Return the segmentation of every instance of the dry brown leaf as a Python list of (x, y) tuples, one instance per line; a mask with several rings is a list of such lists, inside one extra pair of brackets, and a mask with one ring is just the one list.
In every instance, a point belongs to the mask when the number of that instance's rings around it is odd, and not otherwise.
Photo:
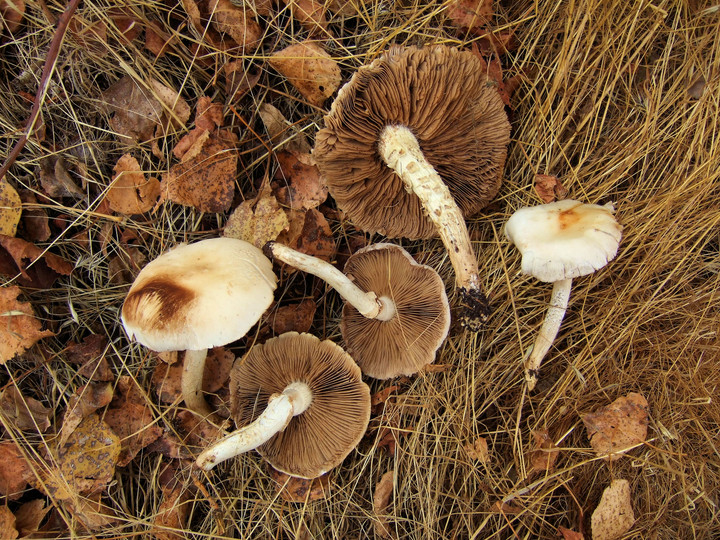
[(270, 324), (274, 332), (279, 335), (291, 331), (302, 333), (310, 330), (317, 307), (316, 302), (312, 299), (306, 299), (301, 302), (291, 304), (277, 308), (270, 319)]
[(91, 334), (84, 338), (82, 343), (70, 342), (66, 347), (65, 352), (67, 361), (72, 364), (81, 366), (78, 370), (78, 374), (93, 381), (109, 381), (114, 380), (115, 376), (108, 364), (106, 357), (106, 352), (108, 344), (107, 337), (100, 334)]
[(235, 103), (241, 99), (246, 93), (256, 86), (263, 72), (255, 66), (247, 69), (243, 60), (235, 60), (226, 63), (223, 67), (225, 79), (225, 89), (228, 99), (231, 103)]
[(558, 531), (562, 536), (564, 540), (584, 540), (584, 534), (573, 531), (562, 526), (558, 527)]
[(190, 491), (184, 486), (180, 485), (172, 489), (162, 489), (163, 497), (157, 513), (154, 515), (150, 532), (157, 540), (182, 540), (187, 538), (186, 533), (191, 504), (187, 504), (190, 499)]
[(316, 43), (309, 41), (304, 41), (290, 46), (273, 54), (267, 61), (270, 65), (288, 79), (310, 104), (320, 107), (337, 89), (341, 81), (341, 73), (337, 62)]
[(334, 256), (336, 249), (330, 226), (323, 214), (316, 209), (311, 209), (305, 212), (287, 211), (290, 223), (289, 229), (278, 236), (278, 241), (306, 254), (318, 257), (329, 262)]
[(648, 416), (648, 402), (640, 393), (630, 393), (626, 396), (616, 399), (613, 403), (594, 412), (582, 415), (582, 420), (586, 427), (591, 444), (598, 455), (604, 456), (611, 461), (619, 459), (629, 448), (645, 441), (647, 436)]
[[(194, 144), (183, 157), (183, 162), (175, 165), (163, 176), (161, 184), (164, 199), (187, 206), (192, 206), (203, 212), (224, 212), (229, 210), (234, 194), (235, 179), (237, 172), (238, 153), (236, 149), (237, 137), (228, 132), (211, 133), (205, 132), (207, 137)], [(187, 157), (192, 151), (192, 158)]]
[(535, 448), (530, 454), (530, 465), (532, 471), (553, 471), (555, 463), (559, 454), (559, 450), (555, 445), (547, 429), (540, 430), (532, 431), (532, 435), (535, 443)]
[(557, 177), (552, 175), (536, 174), (535, 177), (535, 189), (543, 203), (548, 203), (563, 199), (567, 196), (568, 191)]
[(635, 518), (631, 503), (630, 483), (624, 479), (612, 480), (612, 484), (603, 491), (600, 502), (591, 517), (591, 528), (593, 540), (614, 540), (621, 537), (632, 528)]
[(386, 515), (387, 511), (393, 491), (394, 485), (394, 470), (390, 470), (383, 474), (379, 482), (376, 484), (373, 496), (373, 512), (375, 516), (373, 523), (375, 533), (382, 538), (391, 538), (392, 534), (388, 524), (388, 519)]
[(23, 504), (15, 511), (16, 527), (22, 538), (27, 537), (38, 532), (42, 521), (53, 506), (46, 506), (45, 499), (34, 499)]
[(493, 0), (451, 0), (448, 4), (446, 13), (456, 27), (460, 29), (474, 29), (483, 28), (488, 25), (493, 14)]
[[(371, 397), (371, 407), (374, 414), (378, 414), (382, 412), (384, 405), (388, 400), (392, 394), (399, 392), (400, 388), (398, 385), (392, 385), (385, 388), (374, 393)], [(378, 407), (379, 405), (383, 405), (383, 407)]]
[(40, 208), (37, 199), (32, 191), (23, 189), (18, 192), (23, 205), (22, 218), (25, 234), (23, 235), (25, 239), (31, 242), (45, 242), (50, 238), (51, 234), (47, 212), (44, 208)]
[(311, 147), (304, 133), (288, 122), (281, 112), (275, 107), (267, 103), (264, 103), (259, 107), (258, 112), (268, 135), (273, 145), (278, 147), (281, 143), (285, 150), (303, 153), (310, 153)]
[(487, 440), (483, 437), (478, 437), (473, 443), (469, 443), (464, 446), (469, 458), (475, 460), (479, 461), (482, 463), (488, 463), (489, 459), (489, 452)]
[(0, 0), (0, 32), (5, 30), (10, 34), (12, 34), (18, 30), (23, 19), (26, 8), (25, 1), (23, 0)]
[(207, 421), (199, 418), (196, 413), (184, 409), (178, 411), (176, 417), (176, 421), (179, 432), (184, 435), (183, 442), (188, 446), (192, 446), (201, 448), (205, 448), (227, 434), (226, 432)]
[(292, 151), (280, 150), (275, 154), (280, 166), (275, 175), (277, 187), (274, 192), (281, 204), (295, 210), (305, 210), (317, 207), (327, 199), (328, 189), (324, 179), (321, 175), (311, 154)]
[(126, 137), (135, 142), (145, 142), (152, 138), (156, 127), (160, 124), (163, 113), (163, 108), (159, 100), (155, 98), (149, 90), (141, 86), (131, 76), (125, 76), (103, 92), (102, 97), (105, 103), (105, 108), (108, 113), (114, 113), (109, 122), (112, 130), (122, 137)]
[(46, 468), (39, 471), (43, 481), (38, 483), (36, 487), (50, 496), (58, 500), (77, 499), (78, 495), (102, 492), (108, 483), (112, 480), (120, 451), (120, 440), (100, 418), (97, 414), (91, 414), (80, 423), (64, 445), (52, 447), (52, 458), (47, 461)]
[(494, 513), (507, 514), (517, 514), (521, 513), (524, 509), (520, 506), (501, 501), (497, 501), (491, 507), (490, 511)]
[(22, 212), (22, 201), (17, 191), (6, 181), (0, 181), (0, 234), (11, 236), (15, 236)]
[(326, 7), (324, 2), (317, 2), (313, 0), (283, 0), (285, 4), (290, 6), (293, 18), (298, 21), (303, 28), (307, 31), (310, 36), (317, 37), (328, 35), (326, 16), (325, 18)]
[(31, 431), (40, 433), (44, 433), (50, 426), (50, 414), (52, 410), (42, 405), (42, 403), (31, 397), (24, 396), (17, 388), (14, 384), (9, 384), (0, 394), (0, 407), (5, 417), (11, 425), (22, 431)]
[(289, 228), (289, 222), (287, 216), (268, 187), (260, 193), (255, 201), (248, 200), (240, 204), (229, 217), (222, 236), (241, 239), (261, 248), (268, 242), (276, 240), (281, 232)]
[(106, 406), (112, 401), (113, 395), (113, 389), (111, 384), (107, 383), (92, 383), (78, 388), (74, 395), (68, 401), (68, 405), (63, 417), (62, 425), (59, 436), (60, 445), (64, 445), (70, 436), (81, 422), (85, 418), (100, 408)]
[(251, 51), (256, 49), (262, 39), (263, 33), (262, 29), (252, 16), (252, 11), (243, 8), (235, 5), (229, 0), (209, 0), (208, 5), (209, 11), (213, 13), (213, 23), (217, 31), (230, 36), (238, 45)]
[(16, 527), (16, 518), (8, 506), (0, 506), (0, 538), (7, 540), (13, 540), (19, 537), (19, 533)]
[(0, 288), (0, 364), (3, 364), (29, 348), (42, 338), (54, 335), (50, 330), (41, 330), (41, 324), (35, 317), (29, 302), (22, 302), (17, 299), (21, 291), (19, 287), (13, 285)]
[(101, 20), (91, 21), (85, 20), (79, 17), (72, 17), (68, 23), (67, 32), (73, 39), (77, 47), (79, 47), (101, 57), (106, 55), (109, 51), (107, 40), (107, 25)]
[(183, 368), (182, 362), (171, 364), (158, 363), (153, 371), (152, 382), (155, 388), (158, 398), (161, 403), (168, 404), (178, 403), (182, 400), (181, 380)]
[(86, 497), (76, 497), (61, 501), (62, 506), (72, 515), (74, 519), (78, 520), (87, 531), (94, 531), (104, 529), (118, 523), (119, 519), (114, 510), (101, 502), (101, 493), (96, 493)]
[(162, 435), (162, 430), (154, 420), (154, 416), (146, 397), (138, 388), (136, 382), (128, 376), (119, 377), (115, 392), (115, 397), (104, 415), (105, 422), (120, 439), (121, 449), (117, 462), (117, 466), (122, 467), (126, 465), (144, 448)]
[(163, 57), (165, 53), (172, 48), (172, 44), (174, 38), (154, 24), (147, 24), (145, 31), (145, 42), (144, 47), (157, 58)]
[(20, 238), (0, 235), (0, 259), (5, 259), (2, 265), (4, 274), (9, 277), (14, 277), (19, 274), (18, 283), (24, 286), (45, 289), (49, 288), (60, 275), (70, 275), (75, 267), (58, 256), (44, 250)]
[(154, 79), (148, 79), (148, 85), (152, 91), (153, 97), (158, 100), (164, 107), (160, 115), (158, 130), (170, 126), (176, 129), (185, 126), (191, 115), (191, 109), (188, 103), (181, 97), (179, 93)]
[(24, 489), (30, 480), (34, 477), (31, 464), (14, 441), (0, 441), (0, 496), (9, 498), (7, 500), (14, 500), (20, 497)]
[(57, 156), (50, 156), (39, 160), (39, 177), (42, 188), (47, 195), (52, 198), (72, 197), (77, 199), (81, 199), (85, 197), (85, 193), (78, 187), (70, 175), (64, 158)]
[(157, 178), (151, 177), (146, 179), (136, 159), (129, 154), (125, 154), (118, 161), (113, 169), (114, 173), (110, 187), (107, 193), (106, 198), (111, 209), (116, 212), (127, 215), (142, 214), (152, 209), (160, 195), (160, 184)]
[(325, 474), (317, 478), (309, 479), (294, 477), (271, 468), (270, 475), (277, 485), (278, 490), (281, 497), (288, 502), (303, 503), (327, 498), (330, 494), (329, 475)]

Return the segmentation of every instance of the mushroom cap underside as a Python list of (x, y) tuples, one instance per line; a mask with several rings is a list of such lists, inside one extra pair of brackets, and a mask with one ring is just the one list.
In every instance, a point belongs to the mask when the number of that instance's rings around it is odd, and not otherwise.
[(291, 419), (285, 429), (257, 448), (258, 452), (276, 469), (291, 475), (306, 478), (317, 477), (338, 465), (357, 445), (367, 429), (370, 413), (370, 394), (368, 386), (362, 382), (360, 370), (351, 357), (339, 346), (328, 340), (322, 341), (313, 335), (288, 332), (252, 348), (242, 361), (236, 363), (231, 374), (231, 395), (233, 416), (239, 428), (250, 423), (265, 409), (271, 395), (282, 392), (291, 382), (305, 382), (312, 392), (312, 400), (307, 410)]
[(160, 256), (144, 267), (130, 288), (122, 309), (122, 321), (128, 335), (154, 351), (182, 350), (200, 350), (223, 345), (241, 338), (257, 321), (272, 302), (277, 279), (272, 270), (272, 264), (258, 248), (244, 241), (230, 238), (214, 238), (191, 244), (181, 244)]
[(372, 245), (358, 251), (348, 259), (344, 271), (362, 290), (374, 292), (379, 298), (386, 296), (394, 301), (397, 312), (392, 319), (385, 321), (363, 317), (349, 302), (344, 305), (341, 326), (342, 333), (347, 349), (366, 375), (380, 379), (385, 379), (401, 375), (412, 375), (434, 360), (438, 349), (448, 334), (450, 323), (450, 309), (442, 279), (433, 268), (418, 264), (402, 247), (392, 244), (381, 243)]
[(401, 125), (410, 129), (417, 139), (425, 157), (447, 185), (458, 206), (466, 217), (475, 214), (495, 196), (499, 188), (509, 141), (510, 125), (499, 93), (489, 85), (480, 60), (471, 53), (444, 46), (432, 46), (423, 48), (394, 46), (368, 66), (361, 67), (341, 90), (325, 120), (325, 127), (318, 132), (313, 155), (333, 197), (357, 227), (391, 237), (428, 238), (436, 235), (435, 225), (424, 214), (418, 197), (408, 192), (399, 176), (384, 163), (378, 151), (378, 140), (386, 125)]
[(603, 267), (616, 256), (622, 234), (622, 226), (615, 220), (613, 204), (609, 203), (605, 205), (586, 204), (569, 199), (547, 204), (521, 208), (514, 213), (505, 225), (505, 235), (518, 249), (522, 255), (522, 271), (542, 281), (553, 282), (563, 279), (570, 279), (589, 274)]

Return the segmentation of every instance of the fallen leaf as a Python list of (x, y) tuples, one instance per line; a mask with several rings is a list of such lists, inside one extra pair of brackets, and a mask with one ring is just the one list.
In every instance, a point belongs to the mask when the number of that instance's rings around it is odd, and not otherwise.
[(278, 186), (275, 190), (278, 201), (285, 206), (295, 210), (306, 210), (317, 207), (328, 198), (328, 188), (324, 179), (321, 175), (311, 154), (292, 151), (280, 150), (275, 154), (280, 166), (275, 175)]
[(37, 199), (32, 191), (28, 190), (20, 190), (18, 193), (24, 207), (22, 213), (22, 221), (24, 228), (25, 234), (23, 235), (25, 239), (31, 242), (45, 242), (50, 238), (51, 234), (47, 212), (44, 208), (39, 207)]
[(172, 43), (175, 39), (157, 26), (153, 24), (147, 24), (145, 30), (145, 42), (144, 47), (157, 58), (163, 57), (165, 53), (172, 48)]
[(85, 193), (78, 187), (70, 175), (64, 158), (60, 156), (50, 156), (39, 160), (39, 179), (44, 192), (51, 198), (55, 198), (72, 197), (77, 199), (81, 199), (85, 197)]
[(16, 527), (22, 538), (28, 537), (39, 531), (40, 525), (43, 520), (52, 507), (46, 505), (45, 499), (34, 499), (23, 504), (15, 511)]
[(178, 411), (176, 417), (176, 423), (179, 432), (184, 435), (183, 440), (186, 446), (201, 448), (205, 448), (218, 440), (227, 434), (221, 429), (207, 421), (200, 418), (194, 413), (186, 409)]
[(186, 534), (189, 516), (192, 505), (188, 502), (191, 497), (190, 491), (184, 486), (180, 485), (172, 489), (163, 489), (161, 503), (156, 514), (152, 517), (152, 524), (150, 532), (157, 540), (182, 540), (187, 538)]
[(388, 519), (386, 514), (394, 488), (394, 470), (390, 470), (383, 474), (383, 475), (375, 487), (373, 497), (373, 511), (375, 518), (373, 525), (376, 534), (383, 538), (391, 538), (392, 534), (388, 524)]
[(229, 101), (235, 104), (238, 100), (258, 84), (263, 71), (255, 66), (247, 69), (244, 60), (235, 60), (227, 62), (223, 67), (225, 79), (225, 91)]
[(259, 194), (256, 200), (247, 200), (240, 204), (229, 217), (223, 232), (223, 236), (233, 238), (241, 239), (261, 248), (268, 242), (276, 240), (281, 232), (289, 228), (289, 222), (287, 216), (268, 187)]
[(22, 302), (17, 299), (21, 291), (18, 286), (12, 285), (0, 289), (0, 364), (3, 364), (29, 348), (42, 338), (54, 335), (50, 330), (41, 330), (41, 324), (35, 317), (29, 302)]
[(108, 14), (111, 20), (119, 32), (119, 38), (127, 44), (129, 44), (140, 35), (144, 25), (142, 19), (137, 18), (130, 8), (118, 7), (110, 10)]
[(278, 490), (281, 497), (288, 502), (303, 503), (310, 501), (325, 499), (329, 497), (330, 493), (329, 474), (324, 474), (315, 478), (309, 479), (294, 477), (274, 469), (270, 467), (270, 475), (277, 485)]
[(486, 29), (474, 29), (473, 32), (479, 36), (478, 40), (472, 43), (477, 43), (482, 54), (489, 56), (493, 55), (497, 56), (506, 54), (517, 49), (520, 46), (514, 30), (502, 30), (494, 31)]
[(521, 513), (524, 509), (520, 506), (501, 501), (496, 501), (491, 507), (490, 511), (494, 513), (507, 514), (517, 514)]
[(267, 103), (263, 103), (259, 108), (258, 111), (266, 131), (272, 143), (275, 147), (282, 145), (285, 150), (304, 153), (310, 153), (311, 147), (304, 133), (290, 123), (277, 108)]
[(185, 126), (191, 115), (191, 109), (188, 103), (182, 98), (178, 92), (154, 79), (148, 79), (148, 84), (153, 93), (153, 97), (158, 100), (164, 107), (160, 116), (158, 129), (163, 129), (171, 127), (176, 129)]
[(30, 480), (34, 477), (31, 464), (19, 448), (14, 441), (0, 441), (0, 496), (5, 497), (9, 500), (15, 500), (22, 496), (24, 489)]
[(694, 80), (688, 87), (687, 92), (688, 96), (692, 99), (700, 99), (702, 96), (705, 90), (707, 82), (703, 75), (700, 75), (694, 79)]
[(64, 414), (61, 428), (59, 436), (60, 445), (64, 445), (70, 436), (81, 422), (85, 418), (100, 408), (106, 406), (112, 401), (113, 395), (113, 389), (111, 384), (107, 383), (92, 383), (81, 387), (72, 395), (68, 401), (68, 405)]
[(382, 407), (378, 409), (378, 405), (384, 405), (392, 394), (397, 393), (401, 388), (397, 385), (391, 385), (374, 393), (371, 397), (371, 407), (374, 414), (378, 414), (382, 412)]
[(456, 27), (463, 29), (475, 29), (487, 26), (493, 14), (493, 0), (451, 0), (447, 5), (446, 13)]
[(78, 374), (88, 379), (95, 381), (109, 381), (114, 380), (115, 376), (107, 362), (106, 353), (108, 346), (108, 341), (106, 336), (99, 334), (92, 334), (85, 337), (81, 343), (69, 342), (65, 349), (65, 357), (68, 362), (72, 364), (81, 366), (78, 370)]
[(478, 437), (473, 443), (469, 443), (464, 446), (466, 452), (469, 458), (475, 460), (479, 461), (482, 463), (488, 463), (489, 459), (489, 451), (487, 441), (484, 437)]
[(596, 453), (611, 461), (618, 459), (631, 447), (639, 444), (645, 441), (647, 436), (648, 416), (648, 401), (639, 393), (630, 393), (626, 396), (616, 399), (613, 403), (594, 412), (582, 415), (582, 420), (586, 427), (591, 444)]
[(16, 524), (16, 518), (8, 506), (0, 506), (0, 538), (7, 540), (13, 540), (19, 537), (19, 533), (15, 526)]
[(88, 51), (97, 56), (103, 57), (107, 54), (109, 49), (107, 43), (107, 25), (101, 20), (89, 21), (77, 16), (70, 19), (68, 24), (67, 31), (68, 35), (72, 36), (76, 46)]
[(630, 530), (635, 521), (634, 513), (632, 507), (629, 481), (622, 479), (612, 480), (611, 485), (604, 490), (599, 503), (591, 517), (591, 528), (593, 540), (614, 540), (621, 537)]
[(584, 540), (583, 534), (574, 531), (561, 526), (558, 527), (558, 531), (562, 536), (564, 540)]
[(562, 183), (556, 176), (540, 174), (535, 174), (535, 189), (543, 203), (549, 203), (563, 199), (567, 196), (568, 190), (564, 187)]
[(127, 215), (142, 214), (152, 209), (160, 195), (160, 184), (157, 178), (151, 177), (146, 179), (136, 159), (129, 154), (125, 154), (118, 161), (113, 169), (114, 173), (111, 184), (107, 192), (106, 198), (111, 209), (116, 212)]
[[(317, 257), (329, 262), (331, 261), (336, 251), (335, 242), (329, 224), (323, 214), (316, 209), (310, 209), (304, 213), (304, 221), (299, 235), (292, 241), (288, 243), (282, 241), (283, 235), (278, 236), (278, 241), (286, 244), (303, 253)], [(292, 231), (292, 221), (289, 230)]]
[(42, 403), (31, 397), (24, 396), (17, 388), (14, 384), (9, 384), (0, 394), (0, 408), (6, 420), (13, 426), (22, 431), (31, 431), (39, 433), (44, 433), (50, 426), (50, 414), (52, 410), (42, 405)]
[(17, 191), (6, 181), (0, 181), (0, 234), (11, 236), (15, 236), (22, 212), (22, 201)]
[(0, 32), (2, 32), (3, 28), (10, 34), (14, 33), (18, 30), (23, 19), (26, 8), (25, 1), (23, 0), (0, 0)]
[(104, 529), (119, 522), (119, 518), (113, 509), (101, 502), (101, 493), (96, 493), (86, 497), (75, 497), (61, 501), (61, 503), (65, 510), (71, 514), (73, 518), (80, 522), (85, 529), (89, 531), (94, 531)]
[(535, 444), (535, 448), (530, 454), (530, 465), (532, 471), (553, 471), (555, 463), (559, 454), (559, 450), (555, 445), (547, 429), (531, 431)]
[(298, 21), (303, 28), (307, 31), (310, 36), (326, 36), (328, 33), (327, 26), (328, 24), (325, 16), (326, 8), (324, 3), (319, 3), (312, 0), (283, 0), (291, 9), (293, 18)]
[(109, 408), (105, 411), (104, 420), (113, 432), (119, 437), (121, 449), (117, 461), (117, 466), (122, 467), (126, 465), (144, 448), (162, 435), (162, 430), (154, 420), (153, 412), (144, 394), (140, 392), (135, 381), (128, 376), (119, 377), (115, 392), (115, 396)]
[(252, 15), (252, 11), (239, 6), (234, 5), (230, 0), (209, 0), (208, 5), (208, 9), (213, 15), (212, 20), (217, 31), (221, 33), (229, 35), (240, 47), (255, 51), (263, 36), (263, 31)]
[(317, 307), (316, 302), (312, 299), (306, 299), (301, 302), (291, 304), (277, 308), (272, 315), (270, 319), (270, 324), (274, 332), (279, 335), (290, 331), (302, 333), (310, 330)]
[[(238, 153), (236, 149), (237, 137), (228, 132), (222, 133), (205, 132), (208, 136), (192, 146), (183, 157), (183, 161), (173, 166), (163, 177), (161, 182), (163, 198), (182, 205), (194, 207), (203, 212), (224, 212), (229, 210), (234, 195), (235, 179), (237, 172)], [(186, 159), (189, 152), (193, 152), (193, 157)], [(198, 148), (196, 153), (192, 147)]]
[(337, 62), (317, 44), (311, 41), (304, 41), (290, 46), (273, 54), (267, 61), (270, 65), (289, 80), (292, 85), (297, 89), (310, 104), (320, 107), (339, 87), (341, 80), (341, 73)]
[(43, 289), (50, 288), (57, 278), (61, 275), (70, 275), (74, 269), (73, 265), (56, 255), (42, 249), (20, 238), (0, 235), (0, 259), (4, 259), (3, 264), (3, 273), (8, 277), (14, 277), (19, 274), (18, 283), (24, 286)]
[(78, 495), (102, 492), (113, 478), (120, 450), (120, 440), (100, 418), (97, 414), (92, 414), (83, 420), (74, 431), (64, 445), (56, 445), (51, 448), (52, 457), (47, 461), (46, 468), (38, 470), (43, 482), (37, 482), (36, 487), (57, 500), (77, 499)]

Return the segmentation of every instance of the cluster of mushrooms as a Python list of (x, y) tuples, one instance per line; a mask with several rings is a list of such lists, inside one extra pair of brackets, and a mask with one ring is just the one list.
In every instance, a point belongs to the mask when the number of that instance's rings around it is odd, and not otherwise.
[[(272, 303), (277, 282), (271, 258), (322, 278), (346, 300), (340, 325), (345, 348), (308, 334), (286, 333), (257, 345), (232, 367), (231, 380), (231, 412), (238, 429), (201, 452), (195, 463), (205, 471), (238, 454), (255, 449), (276, 469), (303, 478), (317, 477), (339, 464), (356, 446), (368, 427), (371, 395), (361, 375), (382, 379), (415, 373), (433, 361), (450, 328), (450, 307), (442, 279), (434, 269), (417, 263), (402, 247), (389, 243), (373, 244), (351, 255), (342, 272), (326, 262), (271, 241), (263, 250), (239, 239), (214, 238), (191, 244), (180, 244), (147, 265), (136, 278), (122, 307), (122, 321), (128, 335), (154, 351), (185, 351), (181, 390), (187, 408), (204, 418), (215, 418), (201, 391), (207, 349), (232, 343), (245, 335)], [(393, 238), (425, 239), (438, 235), (445, 245), (456, 276), (460, 323), (476, 332), (489, 315), (488, 302), (480, 287), (478, 265), (464, 220), (487, 204), (498, 193), (511, 128), (498, 93), (488, 84), (480, 62), (473, 54), (444, 46), (392, 48), (369, 65), (359, 69), (339, 93), (316, 138), (314, 156), (336, 202), (358, 228)], [(572, 279), (600, 268), (615, 256), (621, 233), (611, 207), (567, 201), (518, 210), (507, 223), (506, 235), (523, 253), (522, 271), (555, 284), (549, 314), (525, 367), (528, 384), (533, 387), (542, 358), (550, 348), (566, 308)]]

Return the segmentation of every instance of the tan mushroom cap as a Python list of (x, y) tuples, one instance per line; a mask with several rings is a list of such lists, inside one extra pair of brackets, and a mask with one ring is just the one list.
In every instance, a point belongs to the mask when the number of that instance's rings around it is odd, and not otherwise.
[(277, 470), (298, 477), (313, 478), (321, 475), (339, 464), (357, 445), (366, 431), (370, 415), (370, 394), (368, 386), (361, 381), (361, 371), (350, 356), (339, 346), (328, 340), (322, 341), (313, 335), (288, 332), (254, 347), (243, 360), (235, 365), (231, 374), (231, 389), (233, 416), (239, 427), (249, 424), (264, 410), (271, 395), (282, 392), (292, 382), (305, 382), (312, 392), (312, 400), (307, 410), (291, 419), (286, 428), (256, 450)]
[(509, 140), (510, 127), (500, 95), (488, 84), (481, 61), (470, 52), (439, 45), (422, 48), (394, 46), (370, 65), (360, 68), (340, 91), (325, 121), (325, 128), (318, 132), (313, 153), (320, 171), (326, 178), (331, 195), (359, 228), (393, 237), (428, 238), (436, 236), (436, 227), (424, 214), (418, 197), (407, 192), (402, 180), (383, 162), (377, 147), (380, 135), (386, 125), (401, 125), (409, 128), (417, 138), (423, 154), (446, 184), (465, 218), (475, 214), (495, 196), (499, 188)]
[(348, 350), (366, 375), (380, 379), (385, 379), (401, 375), (412, 375), (434, 361), (437, 351), (448, 334), (450, 323), (450, 309), (442, 279), (431, 267), (418, 264), (401, 246), (380, 243), (372, 245), (357, 252), (348, 259), (344, 271), (361, 289), (375, 292), (379, 298), (386, 296), (394, 301), (397, 313), (392, 319), (385, 321), (363, 317), (352, 305), (345, 303), (340, 328)]

